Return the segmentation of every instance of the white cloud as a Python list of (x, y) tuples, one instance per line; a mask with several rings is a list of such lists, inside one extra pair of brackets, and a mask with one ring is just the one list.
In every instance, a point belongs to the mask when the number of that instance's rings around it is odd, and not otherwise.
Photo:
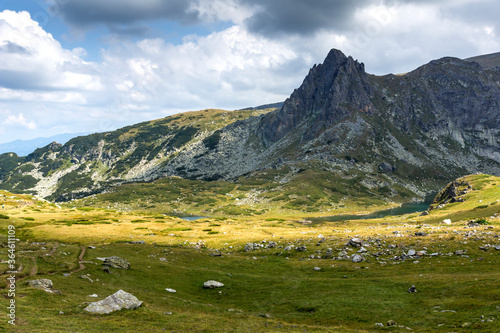
[[(328, 25), (305, 35), (296, 33), (275, 35), (271, 33), (265, 36), (249, 31), (246, 22), (255, 9), (244, 5), (250, 2), (235, 0), (194, 0), (189, 11), (196, 11), (203, 22), (234, 22), (232, 26), (204, 36), (196, 35), (185, 36), (180, 44), (174, 45), (161, 38), (144, 39), (135, 42), (116, 39), (109, 45), (100, 44), (102, 59), (95, 63), (85, 62), (86, 50), (82, 48), (66, 49), (25, 12), (0, 11), (0, 109), (10, 111), (1, 113), (0, 130), (4, 132), (0, 141), (6, 141), (4, 134), (15, 139), (66, 132), (78, 132), (108, 130), (136, 122), (162, 117), (176, 112), (215, 107), (230, 109), (281, 101), (299, 86), (312, 64), (322, 62), (331, 48), (337, 48), (366, 64), (367, 71), (376, 74), (396, 73), (409, 71), (431, 60), (445, 56), (465, 57), (500, 51), (500, 44), (496, 36), (497, 24), (493, 21), (469, 20), (463, 11), (474, 2), (470, 0), (438, 2), (425, 1), (417, 5), (411, 2), (381, 2), (367, 1), (355, 11), (352, 19), (339, 30), (335, 30)], [(133, 15), (125, 10), (122, 15)], [(155, 0), (151, 0), (151, 4), (160, 4)]]
[(17, 115), (9, 115), (1, 124), (5, 126), (24, 127), (31, 130), (36, 129), (36, 123), (33, 121), (28, 121), (23, 114), (24, 113), (20, 113), (16, 116)]
[[(0, 48), (0, 55), (3, 59), (0, 63), (0, 72), (4, 74), (0, 79), (0, 85), (6, 88), (23, 89), (29, 90), (38, 89), (42, 95), (44, 91), (65, 90), (71, 89), (80, 90), (101, 90), (100, 79), (95, 72), (95, 65), (82, 60), (81, 56), (85, 54), (85, 50), (77, 48), (72, 51), (64, 49), (59, 42), (54, 39), (52, 35), (46, 32), (36, 22), (32, 20), (28, 12), (17, 12), (6, 10), (0, 13), (0, 46), (7, 44), (12, 51), (14, 45), (19, 52), (10, 52)], [(11, 73), (16, 75), (8, 75)]]

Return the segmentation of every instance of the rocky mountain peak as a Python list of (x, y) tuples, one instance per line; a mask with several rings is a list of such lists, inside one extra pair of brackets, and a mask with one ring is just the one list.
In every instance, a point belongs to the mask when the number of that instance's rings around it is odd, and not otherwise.
[(344, 120), (352, 115), (350, 110), (369, 111), (373, 108), (370, 98), (372, 90), (367, 80), (367, 76), (363, 64), (356, 61), (351, 57), (345, 56), (341, 51), (333, 49), (329, 53), (323, 64), (316, 65), (311, 69), (300, 87), (294, 91), (290, 97), (285, 102), (282, 108), (264, 118), (261, 128), (262, 138), (265, 144), (269, 145), (283, 138), (290, 132), (306, 121), (312, 121), (311, 128), (313, 134), (317, 128)]

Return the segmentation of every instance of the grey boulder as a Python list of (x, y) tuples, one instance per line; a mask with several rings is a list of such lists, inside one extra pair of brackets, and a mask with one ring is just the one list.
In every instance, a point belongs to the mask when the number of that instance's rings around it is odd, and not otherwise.
[(130, 267), (130, 265), (128, 261), (122, 258), (115, 256), (110, 256), (112, 257), (108, 257), (104, 258), (104, 260), (103, 265), (108, 266), (115, 268), (122, 269), (129, 269)]
[(36, 289), (44, 290), (45, 291), (51, 293), (61, 293), (57, 290), (54, 290), (53, 287), (53, 282), (49, 279), (40, 279), (36, 280), (32, 280), (28, 282), (30, 286)]
[(204, 282), (203, 288), (208, 289), (213, 289), (217, 288), (224, 287), (224, 284), (220, 282), (212, 280), (208, 280), (210, 281)]
[(103, 300), (96, 302), (90, 303), (84, 310), (91, 313), (98, 314), (108, 314), (114, 311), (118, 311), (122, 309), (126, 309), (130, 310), (135, 309), (141, 306), (143, 302), (138, 300), (138, 298), (133, 295), (122, 290), (120, 290), (115, 293), (107, 297)]

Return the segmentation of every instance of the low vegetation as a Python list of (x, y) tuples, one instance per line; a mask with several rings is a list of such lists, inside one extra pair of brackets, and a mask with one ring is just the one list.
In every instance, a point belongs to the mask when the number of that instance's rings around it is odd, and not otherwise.
[[(61, 205), (0, 191), (0, 203), (5, 207), (0, 220), (2, 243), (7, 244), (8, 225), (14, 225), (19, 240), (16, 244), (16, 332), (94, 331), (121, 332), (140, 328), (146, 332), (176, 331), (181, 332), (305, 332), (409, 332), (497, 332), (500, 309), (498, 288), (500, 251), (500, 178), (486, 175), (474, 175), (465, 178), (471, 189), (461, 202), (449, 203), (429, 211), (428, 215), (416, 213), (370, 220), (328, 222), (309, 224), (306, 218), (326, 213), (279, 208), (296, 200), (309, 200), (301, 192), (300, 186), (278, 189), (262, 175), (262, 179), (249, 179), (235, 184), (222, 182), (199, 182), (177, 179), (167, 179), (148, 184), (124, 185), (115, 192)], [(122, 310), (106, 315), (93, 315), (82, 311), (90, 302), (103, 299), (121, 289), (134, 295), (144, 303), (137, 310)], [(9, 303), (7, 283), (7, 246), (0, 249), (1, 294), (0, 304), (5, 310)], [(111, 274), (102, 270), (101, 257), (118, 256), (130, 261), (130, 270), (111, 269)], [(352, 201), (345, 199), (333, 204), (345, 206), (328, 213), (352, 213), (364, 206), (359, 196)], [(29, 287), (28, 280), (50, 278), (60, 295)], [(323, 191), (310, 190), (316, 201), (326, 200), (334, 190), (328, 184)], [(259, 201), (236, 205), (257, 191), (262, 191), (259, 198), (267, 198), (267, 206)], [(203, 283), (209, 280), (221, 281), (226, 286), (218, 289), (202, 289)], [(354, 237), (362, 240), (362, 248), (348, 245)], [(7, 331), (11, 327), (4, 318), (0, 323), (0, 329)], [(352, 262), (357, 253), (364, 258), (362, 262)], [(196, 206), (196, 200), (215, 199)], [(253, 250), (243, 250), (251, 242)], [(293, 191), (298, 193), (296, 198), (289, 198)], [(188, 220), (187, 215), (202, 215)], [(312, 177), (305, 171), (301, 177)], [(281, 194), (285, 200), (275, 200)], [(414, 285), (417, 292), (409, 292)], [(182, 202), (174, 207), (175, 200)]]

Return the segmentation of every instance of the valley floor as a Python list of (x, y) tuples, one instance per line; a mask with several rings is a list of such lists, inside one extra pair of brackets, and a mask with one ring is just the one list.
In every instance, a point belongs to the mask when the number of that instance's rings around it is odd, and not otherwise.
[[(139, 330), (146, 332), (333, 332), (499, 332), (500, 302), (500, 228), (497, 178), (477, 178), (465, 202), (449, 204), (424, 216), (413, 214), (370, 220), (327, 222), (313, 225), (282, 217), (261, 217), (230, 216), (189, 221), (155, 212), (120, 212), (104, 208), (60, 206), (21, 195), (2, 194), (4, 208), (0, 213), (0, 227), (2, 231), (0, 308), (8, 315), (11, 299), (15, 300), (15, 328), (5, 314), (0, 322), (1, 331), (30, 332), (122, 332)], [(123, 310), (104, 315), (90, 314), (83, 310), (90, 303), (103, 299), (121, 289), (144, 301), (136, 310)], [(130, 262), (130, 269), (111, 268), (111, 273), (103, 271), (101, 257), (118, 256)], [(53, 293), (31, 287), (29, 281), (44, 278), (53, 281)], [(225, 287), (204, 290), (203, 283), (209, 280), (221, 281)], [(15, 296), (9, 297), (10, 282), (7, 277), (16, 275)], [(8, 255), (14, 252), (16, 273), (10, 273)], [(15, 236), (15, 251), (9, 252), (9, 229)]]

